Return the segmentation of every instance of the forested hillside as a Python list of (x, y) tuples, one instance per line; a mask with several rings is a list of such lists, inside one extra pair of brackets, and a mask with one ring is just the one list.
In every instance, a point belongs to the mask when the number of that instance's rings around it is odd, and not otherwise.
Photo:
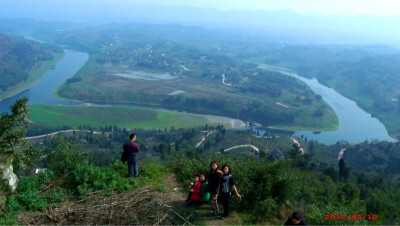
[[(241, 223), (282, 224), (293, 211), (301, 211), (308, 224), (398, 224), (400, 219), (400, 210), (396, 200), (400, 199), (400, 169), (398, 165), (400, 144), (387, 142), (369, 142), (353, 145), (343, 142), (328, 146), (314, 141), (277, 133), (259, 137), (254, 132), (228, 130), (220, 125), (188, 129), (170, 128), (162, 130), (125, 129), (110, 125), (102, 127), (84, 127), (68, 132), (28, 139), (28, 144), (24, 147), (17, 144), (13, 164), (20, 180), (17, 190), (12, 193), (4, 193), (8, 199), (3, 205), (2, 223), (69, 223), (90, 222), (94, 224), (132, 222), (126, 219), (142, 214), (141, 222), (153, 224), (162, 221), (166, 224), (182, 224), (186, 222), (197, 224), (211, 224), (209, 213), (205, 211), (209, 204), (198, 207), (186, 207), (183, 203), (188, 191), (187, 186), (196, 174), (208, 172), (210, 162), (214, 160), (231, 166), (242, 199), (232, 198), (233, 220)], [(132, 131), (136, 133), (141, 151), (139, 153), (140, 177), (134, 180), (125, 177), (127, 167), (119, 161), (122, 145)], [(101, 208), (112, 205), (123, 211), (123, 198), (137, 193), (135, 200), (149, 199), (146, 208), (140, 200), (127, 214), (119, 215)], [(19, 111), (13, 111), (13, 115), (2, 115), (2, 120), (14, 119), (13, 123), (19, 123), (17, 114), (27, 114), (23, 102), (19, 102)], [(44, 133), (46, 128), (32, 126), (30, 134)], [(0, 136), (7, 138), (11, 127), (3, 127)], [(256, 149), (247, 146), (239, 147), (233, 151), (229, 148), (242, 145), (253, 145)], [(17, 130), (15, 135), (21, 136), (27, 131)], [(83, 211), (81, 202), (85, 203), (88, 211)], [(71, 215), (65, 215), (64, 211), (69, 208)], [(2, 146), (2, 154), (9, 148)], [(339, 219), (344, 215), (351, 219)]]
[(322, 83), (333, 88), (345, 96), (356, 101), (358, 105), (382, 121), (392, 136), (397, 137), (400, 133), (400, 52), (398, 49), (386, 46), (353, 46), (331, 45), (289, 45), (284, 47), (276, 46), (261, 51), (256, 49), (251, 55), (260, 57), (262, 62), (273, 65), (285, 67), (290, 69), (302, 76), (311, 78), (315, 77)]
[(34, 76), (39, 73), (43, 74), (41, 70), (47, 62), (51, 62), (52, 60), (63, 52), (61, 48), (46, 44), (41, 44), (33, 41), (29, 41), (24, 39), (12, 37), (0, 33), (0, 90), (5, 92), (9, 88), (15, 86), (20, 83), (27, 80), (29, 76)]

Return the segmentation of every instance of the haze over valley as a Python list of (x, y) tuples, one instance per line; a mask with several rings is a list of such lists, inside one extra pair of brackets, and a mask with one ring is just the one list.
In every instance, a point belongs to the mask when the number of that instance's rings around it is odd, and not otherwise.
[[(319, 1), (315, 0), (250, 1), (160, 1), (28, 0), (0, 2), (0, 96), (1, 130), (0, 161), (5, 160), (0, 172), (13, 192), (0, 191), (0, 209), (6, 212), (0, 216), (0, 222), (52, 224), (132, 224), (131, 215), (113, 217), (115, 212), (94, 211), (98, 205), (122, 205), (122, 200), (134, 193), (138, 203), (134, 210), (143, 214), (142, 218), (134, 218), (137, 224), (217, 224), (203, 207), (184, 207), (180, 201), (194, 175), (208, 171), (211, 160), (232, 165), (239, 192), (244, 194), (242, 199), (232, 198), (233, 216), (225, 220), (226, 224), (283, 224), (293, 211), (302, 211), (309, 224), (399, 224), (399, 201), (400, 143), (400, 11), (396, 1), (386, 0)], [(131, 181), (125, 177), (126, 166), (120, 162), (122, 144), (132, 132), (138, 136), (140, 177)], [(324, 216), (362, 214), (360, 218), (335, 219)], [(78, 200), (86, 202), (88, 214), (83, 214)], [(66, 207), (76, 212), (70, 218), (62, 212)], [(153, 216), (146, 208), (159, 210)]]

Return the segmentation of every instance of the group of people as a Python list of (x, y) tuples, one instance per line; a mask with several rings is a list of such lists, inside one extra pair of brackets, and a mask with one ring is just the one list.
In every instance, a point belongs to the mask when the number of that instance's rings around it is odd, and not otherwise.
[[(214, 161), (210, 163), (210, 171), (208, 175), (204, 173), (205, 174), (196, 175), (193, 182), (189, 187), (192, 189), (189, 193), (186, 203), (189, 205), (206, 203), (211, 199), (211, 211), (214, 215), (219, 216), (219, 210), (217, 200), (219, 195), (220, 195), (224, 210), (224, 211), (220, 218), (222, 220), (226, 219), (230, 213), (230, 206), (231, 192), (234, 191), (237, 197), (241, 200), (241, 197), (235, 185), (235, 180), (231, 173), (231, 168), (229, 165), (225, 165), (220, 168), (218, 162)], [(121, 157), (122, 162), (128, 161), (128, 177), (139, 177), (137, 153), (140, 151), (139, 146), (135, 143), (136, 139), (136, 134), (130, 134), (130, 141), (124, 144), (123, 149), (123, 153)], [(285, 223), (285, 225), (307, 225), (302, 219), (301, 213), (294, 212)]]
[(235, 181), (231, 173), (231, 169), (229, 165), (223, 165), (220, 171), (219, 165), (216, 161), (210, 162), (210, 171), (208, 175), (208, 181), (206, 181), (206, 174), (202, 174), (198, 176), (195, 176), (194, 181), (189, 187), (193, 189), (189, 193), (188, 197), (186, 201), (190, 206), (194, 203), (200, 204), (208, 202), (211, 198), (211, 211), (214, 215), (219, 216), (218, 202), (217, 204), (218, 195), (220, 195), (224, 210), (224, 211), (220, 219), (223, 220), (230, 215), (230, 206), (231, 192), (234, 191), (239, 200), (241, 197), (235, 185)]

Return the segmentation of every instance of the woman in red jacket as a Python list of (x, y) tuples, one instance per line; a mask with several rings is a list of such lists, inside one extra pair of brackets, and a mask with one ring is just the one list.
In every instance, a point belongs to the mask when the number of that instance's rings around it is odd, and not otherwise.
[(198, 203), (201, 197), (200, 195), (201, 187), (201, 182), (199, 180), (199, 176), (196, 175), (194, 178), (194, 182), (188, 187), (192, 188), (191, 192), (189, 193), (190, 201), (186, 203), (189, 205), (192, 205), (194, 203)]

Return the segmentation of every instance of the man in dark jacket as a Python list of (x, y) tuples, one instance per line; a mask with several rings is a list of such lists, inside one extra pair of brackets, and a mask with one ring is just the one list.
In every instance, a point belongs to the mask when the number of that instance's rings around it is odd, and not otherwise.
[(289, 217), (287, 221), (286, 221), (284, 225), (308, 225), (302, 220), (302, 216), (301, 213), (297, 212), (293, 212), (291, 217)]
[(123, 145), (123, 149), (127, 156), (128, 166), (128, 176), (131, 177), (132, 177), (132, 167), (134, 170), (134, 177), (136, 177), (139, 175), (138, 170), (138, 159), (137, 154), (139, 151), (139, 146), (135, 143), (136, 139), (136, 135), (135, 134), (131, 134), (129, 138), (130, 138), (130, 141), (129, 141)]

